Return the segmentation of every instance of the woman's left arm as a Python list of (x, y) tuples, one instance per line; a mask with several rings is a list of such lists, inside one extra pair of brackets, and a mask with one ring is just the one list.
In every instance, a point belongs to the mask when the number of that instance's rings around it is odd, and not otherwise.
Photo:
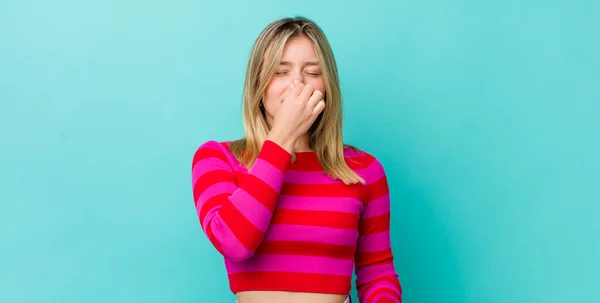
[(355, 258), (356, 268), (356, 285), (360, 303), (402, 303), (402, 289), (393, 262), (393, 256), (391, 248), (390, 231), (390, 197), (387, 179), (383, 167), (377, 159), (374, 158), (367, 170), (367, 179), (368, 199), (361, 217), (359, 225), (359, 236)]

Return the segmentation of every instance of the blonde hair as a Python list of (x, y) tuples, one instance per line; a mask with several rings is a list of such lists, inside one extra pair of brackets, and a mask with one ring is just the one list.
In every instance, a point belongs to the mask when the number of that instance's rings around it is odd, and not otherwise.
[[(244, 138), (231, 142), (230, 149), (234, 156), (249, 169), (253, 164), (269, 132), (269, 126), (263, 110), (260, 105), (262, 96), (281, 59), (282, 53), (287, 41), (292, 37), (305, 36), (311, 40), (318, 58), (324, 80), (326, 105), (324, 110), (317, 118), (309, 130), (309, 145), (315, 152), (325, 174), (342, 181), (347, 184), (365, 183), (365, 180), (349, 167), (344, 158), (344, 148), (352, 148), (358, 152), (358, 148), (343, 143), (342, 134), (342, 116), (341, 95), (337, 68), (333, 53), (327, 39), (321, 29), (311, 20), (301, 17), (279, 19), (268, 25), (258, 36), (252, 48), (247, 68), (242, 100), (244, 125), (246, 134)], [(295, 155), (292, 155), (292, 161), (295, 161)]]

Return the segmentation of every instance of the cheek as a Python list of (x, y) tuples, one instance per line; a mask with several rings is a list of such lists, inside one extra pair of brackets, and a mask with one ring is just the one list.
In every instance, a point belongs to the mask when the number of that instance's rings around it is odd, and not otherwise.
[(284, 81), (281, 79), (276, 78), (271, 81), (267, 87), (265, 94), (265, 98), (264, 102), (267, 103), (272, 103), (278, 101), (280, 101), (279, 98), (283, 93), (289, 84), (288, 82)]
[(274, 116), (278, 109), (281, 102), (280, 98), (286, 89), (289, 83), (278, 78), (274, 78), (267, 87), (265, 92), (263, 96), (263, 102), (265, 109), (269, 115)]
[(324, 82), (322, 78), (317, 78), (319, 79), (310, 79), (306, 80), (306, 84), (311, 84), (316, 89), (314, 90), (319, 90), (324, 93), (325, 93), (325, 89)]

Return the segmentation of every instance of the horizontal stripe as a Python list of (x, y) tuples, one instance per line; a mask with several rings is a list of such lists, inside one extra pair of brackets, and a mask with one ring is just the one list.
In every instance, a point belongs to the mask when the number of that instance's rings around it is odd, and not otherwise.
[(387, 178), (384, 176), (367, 186), (369, 195), (369, 200), (373, 200), (385, 195), (389, 193), (388, 183), (387, 182)]
[(230, 200), (234, 207), (241, 213), (255, 226), (264, 233), (266, 231), (270, 223), (272, 216), (272, 212), (265, 206), (258, 201), (253, 197), (243, 190), (238, 190), (232, 195)]
[(357, 245), (357, 251), (364, 252), (371, 252), (384, 250), (390, 247), (390, 234), (389, 230), (387, 231), (376, 234), (365, 235), (359, 237)]
[(264, 233), (259, 228), (254, 225), (236, 208), (231, 204), (226, 204), (220, 209), (219, 214), (222, 219), (232, 231), (235, 236), (244, 246), (247, 250), (255, 250), (260, 243)]
[(394, 259), (392, 253), (391, 248), (375, 252), (356, 252), (356, 266), (359, 267), (365, 266), (371, 264), (376, 264), (382, 262), (388, 262)]
[(377, 278), (383, 276), (392, 276), (396, 277), (397, 275), (394, 269), (394, 265), (390, 262), (391, 263), (368, 266), (364, 267), (356, 268), (356, 283), (363, 283), (375, 280)]
[(285, 177), (284, 182), (288, 183), (301, 184), (334, 184), (342, 182), (342, 181), (332, 178), (328, 175), (324, 174), (322, 170), (312, 171), (298, 171), (289, 169), (287, 172)]
[(208, 172), (204, 174), (198, 179), (194, 180), (193, 187), (193, 193), (194, 201), (197, 202), (199, 197), (207, 188), (212, 186), (215, 184), (223, 182), (227, 183), (236, 184), (235, 178), (231, 173), (221, 170), (213, 170), (215, 171)]
[(204, 230), (209, 240), (217, 250), (217, 251), (223, 255), (225, 255), (222, 249), (218, 238), (214, 235), (210, 226), (206, 227), (208, 228), (204, 228)]
[(377, 162), (373, 156), (368, 154), (364, 154), (362, 155), (353, 157), (349, 157), (345, 158), (345, 161), (351, 169), (357, 171), (368, 170), (371, 165), (375, 162)]
[(206, 229), (206, 227), (209, 222), (206, 218), (211, 218), (215, 213), (219, 211), (224, 204), (229, 203), (229, 193), (221, 193), (210, 198), (202, 203), (200, 201), (197, 205), (197, 213), (203, 228)]
[(234, 260), (240, 260), (251, 254), (251, 251), (246, 248), (237, 238), (227, 224), (225, 224), (221, 218), (217, 214), (209, 219), (210, 225), (206, 228), (209, 239), (214, 243), (219, 243), (215, 245), (223, 255)]
[[(300, 172), (318, 172), (323, 170), (316, 153), (312, 152), (302, 152), (298, 153), (295, 153), (296, 158), (296, 162), (292, 163), (289, 169)], [(357, 153), (351, 149), (348, 148), (344, 150), (344, 159), (348, 166), (353, 170), (357, 171), (366, 169), (373, 161), (374, 157), (370, 155), (363, 152)]]
[(205, 229), (207, 222), (206, 217), (210, 217), (213, 213), (218, 211), (224, 205), (230, 203), (229, 198), (230, 194), (226, 192), (215, 192), (215, 194), (211, 196), (206, 199), (199, 199), (196, 205), (197, 213), (203, 228)]
[(289, 166), (291, 158), (291, 154), (285, 149), (274, 142), (270, 140), (265, 140), (257, 157), (257, 159), (264, 159), (275, 167), (282, 172), (286, 171)]
[(192, 168), (194, 168), (198, 162), (204, 159), (211, 158), (215, 158), (220, 159), (223, 163), (228, 163), (228, 159), (224, 152), (222, 151), (221, 147), (218, 142), (214, 141), (208, 141), (199, 147), (194, 154), (192, 162)]
[[(399, 281), (397, 275), (394, 275), (390, 276), (381, 276), (374, 280), (368, 281), (369, 285), (377, 285), (380, 283), (385, 281), (390, 282), (397, 286), (396, 288), (400, 286)], [(366, 282), (361, 282), (357, 284), (360, 285), (366, 284), (364, 283)]]
[(322, 171), (322, 167), (316, 156), (312, 155), (308, 155), (296, 154), (296, 161), (291, 163), (289, 167), (288, 171), (309, 172), (317, 172)]
[(245, 167), (241, 166), (240, 167), (236, 167), (234, 170), (235, 179), (237, 180), (241, 180), (242, 178), (248, 174), (248, 170)]
[(271, 224), (265, 236), (265, 240), (270, 241), (284, 240), (287, 241), (301, 241), (341, 245), (354, 245), (358, 236), (358, 232), (354, 230), (324, 227), (306, 226), (279, 224)]
[(348, 158), (357, 157), (361, 157), (366, 155), (366, 152), (362, 150), (357, 151), (353, 148), (349, 146), (346, 146), (344, 149), (344, 156)]
[[(351, 275), (346, 275), (342, 276), (305, 273), (266, 272), (253, 272), (251, 273), (245, 273), (229, 274), (230, 287), (232, 292), (235, 293), (242, 291), (261, 290), (274, 290), (316, 293), (328, 293), (346, 295), (351, 291)], [(226, 260), (226, 265), (234, 263)]]
[(219, 142), (218, 141), (219, 145), (224, 146), (222, 147), (226, 149), (224, 150), (230, 150), (230, 146), (232, 141), (222, 141), (224, 142)]
[(376, 199), (371, 201), (366, 204), (365, 210), (362, 215), (362, 219), (366, 219), (382, 215), (390, 212), (390, 194), (386, 194)]
[(217, 170), (221, 170), (227, 172), (234, 173), (230, 165), (217, 158), (206, 158), (201, 160), (193, 167), (192, 174), (192, 179), (194, 182), (207, 173)]
[(359, 230), (359, 235), (364, 235), (375, 234), (387, 231), (390, 227), (390, 212), (379, 216), (361, 220)]
[(362, 201), (356, 198), (350, 197), (312, 197), (290, 196), (280, 195), (277, 204), (278, 209), (314, 210), (321, 211), (335, 211), (351, 213), (360, 213), (362, 210), (364, 205)]
[(273, 211), (279, 194), (277, 189), (273, 188), (267, 184), (262, 180), (258, 178), (253, 175), (249, 174), (244, 177), (240, 182), (240, 187), (262, 204), (267, 207), (271, 211)]
[(316, 197), (350, 197), (365, 200), (367, 192), (365, 187), (359, 184), (348, 185), (342, 184), (300, 184), (284, 183), (279, 194), (291, 196)]
[(357, 288), (362, 302), (400, 302), (401, 289), (394, 269), (389, 227), (390, 194), (384, 169), (377, 159), (364, 151), (344, 150), (344, 159), (351, 168), (367, 181), (366, 185), (359, 184), (347, 185), (324, 174), (315, 153), (296, 153), (296, 163), (291, 163), (291, 155), (277, 143), (266, 140), (249, 172), (231, 153), (227, 144), (210, 141), (202, 145), (196, 152), (192, 161), (192, 187), (198, 215), (204, 230), (211, 242), (224, 255), (232, 292), (248, 290), (277, 290), (301, 292), (349, 294), (351, 288), (352, 270), (356, 266)]
[(218, 182), (220, 183), (215, 183), (211, 185), (205, 190), (201, 193), (197, 200), (197, 204), (201, 207), (203, 203), (211, 198), (220, 194), (230, 194), (235, 191), (238, 187), (234, 184), (229, 182)]
[(399, 297), (402, 293), (401, 287), (397, 277), (395, 276), (383, 276), (376, 279), (367, 283), (360, 283), (357, 285), (361, 286), (361, 294), (363, 295), (374, 290), (378, 289), (382, 289), (389, 290), (389, 293), (395, 295)]
[(270, 163), (262, 159), (259, 158), (255, 160), (252, 168), (248, 172), (252, 174), (267, 184), (272, 188), (278, 190), (281, 186), (284, 177), (284, 173)]
[(359, 214), (355, 214), (333, 211), (314, 211), (300, 210), (276, 209), (272, 219), (272, 224), (306, 225), (313, 226), (319, 226), (337, 228), (354, 229), (355, 231), (358, 227), (358, 223), (360, 218)]
[(385, 176), (385, 171), (381, 163), (377, 159), (373, 158), (370, 163), (366, 168), (365, 170), (360, 172), (364, 175), (364, 176), (367, 182), (367, 185), (369, 185), (375, 181), (376, 181)]
[(354, 260), (354, 253), (355, 247), (352, 245), (339, 245), (320, 243), (292, 241), (263, 241), (256, 251), (256, 254), (269, 254), (292, 255), (321, 256), (334, 258)]
[[(377, 289), (387, 290), (385, 292), (397, 298), (401, 298), (402, 293), (400, 284), (399, 283), (396, 277), (387, 277), (386, 276), (387, 280), (382, 279), (378, 279), (378, 280), (375, 285), (376, 285)], [(390, 280), (394, 280), (393, 282)]]
[(328, 257), (312, 256), (280, 255), (256, 255), (248, 262), (243, 262), (233, 265), (228, 268), (228, 273), (251, 272), (295, 272), (340, 275), (346, 275), (352, 272), (354, 264), (353, 260), (332, 258)]

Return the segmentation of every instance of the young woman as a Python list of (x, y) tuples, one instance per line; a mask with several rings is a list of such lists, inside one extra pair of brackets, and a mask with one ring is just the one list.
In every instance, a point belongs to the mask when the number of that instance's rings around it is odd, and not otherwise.
[(402, 302), (402, 290), (394, 267), (390, 239), (390, 199), (385, 171), (379, 161), (369, 153), (343, 143), (341, 97), (336, 64), (326, 37), (316, 24), (306, 18), (285, 18), (271, 23), (260, 33), (252, 49), (246, 75), (243, 99), (245, 137), (235, 141), (208, 141), (200, 146), (194, 156), (192, 166), (193, 195), (198, 216), (203, 230), (214, 247), (223, 255), (231, 289), (239, 303), (339, 303), (350, 302), (353, 269), (356, 268), (356, 285), (360, 303)]

